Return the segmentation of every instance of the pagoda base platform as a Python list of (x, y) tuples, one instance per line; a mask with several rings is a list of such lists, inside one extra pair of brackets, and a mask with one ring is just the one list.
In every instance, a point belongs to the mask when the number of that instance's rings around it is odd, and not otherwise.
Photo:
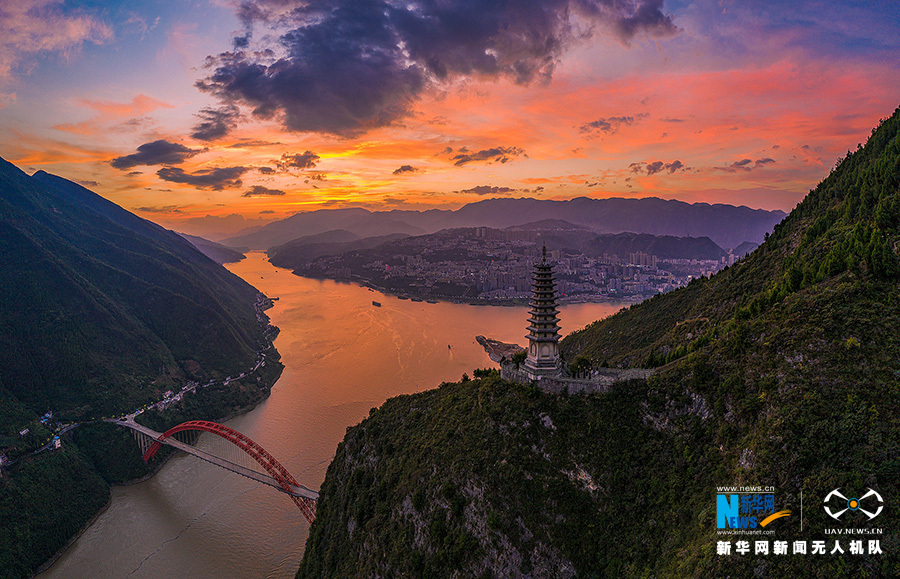
[(561, 376), (559, 371), (554, 374), (533, 374), (523, 365), (517, 365), (511, 362), (501, 363), (501, 379), (526, 384), (533, 383), (544, 392), (556, 394), (569, 394), (602, 393), (608, 392), (614, 384), (634, 379), (645, 380), (654, 373), (655, 369), (642, 369), (638, 368), (620, 369), (606, 368), (594, 371), (590, 378), (570, 378)]

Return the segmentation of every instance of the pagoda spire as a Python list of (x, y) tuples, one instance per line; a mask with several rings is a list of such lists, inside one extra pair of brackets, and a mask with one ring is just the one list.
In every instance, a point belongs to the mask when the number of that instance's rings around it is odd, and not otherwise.
[(546, 245), (543, 245), (541, 262), (535, 264), (533, 274), (533, 295), (530, 304), (528, 333), (527, 338), (529, 342), (527, 357), (525, 363), (525, 370), (533, 380), (545, 376), (559, 373), (559, 323), (553, 266), (546, 258)]

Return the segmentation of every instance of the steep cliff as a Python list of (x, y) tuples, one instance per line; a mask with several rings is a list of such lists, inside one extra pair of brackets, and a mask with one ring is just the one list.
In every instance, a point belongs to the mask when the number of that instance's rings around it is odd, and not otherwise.
[[(646, 382), (629, 382), (601, 395), (564, 397), (543, 394), (533, 387), (501, 382), (494, 374), (388, 402), (345, 436), (323, 484), (320, 508), (298, 576), (524, 576), (742, 576), (896, 576), (900, 571), (895, 499), (900, 493), (900, 259), (900, 110), (875, 129), (866, 146), (848, 154), (755, 252), (721, 273), (623, 311), (566, 338), (561, 346), (570, 360), (578, 356), (595, 365), (658, 366), (660, 370)], [(773, 523), (767, 541), (827, 541), (829, 554), (838, 538), (846, 555), (761, 555), (717, 554), (717, 542), (761, 539), (717, 534), (717, 486), (771, 486), (778, 509), (793, 513)], [(885, 512), (872, 521), (855, 512), (837, 523), (825, 514), (821, 504), (835, 487), (859, 493), (870, 487), (886, 498)], [(849, 554), (850, 540), (878, 539), (882, 553)], [(883, 528), (882, 535), (826, 536), (826, 528)]]

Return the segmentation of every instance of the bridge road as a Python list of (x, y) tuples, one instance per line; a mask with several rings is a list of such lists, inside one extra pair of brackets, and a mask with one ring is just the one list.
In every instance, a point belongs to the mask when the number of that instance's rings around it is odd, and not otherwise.
[[(301, 485), (291, 485), (291, 492), (285, 490), (277, 480), (272, 477), (226, 460), (190, 445), (181, 442), (170, 436), (170, 437), (159, 442), (197, 457), (208, 462), (259, 482), (273, 487), (280, 491), (293, 496), (314, 500), (318, 500), (319, 493)], [(127, 415), (126, 420), (116, 419), (105, 419), (106, 422), (129, 428), (150, 438), (155, 441), (159, 440), (161, 433), (139, 424), (134, 421), (134, 415)]]

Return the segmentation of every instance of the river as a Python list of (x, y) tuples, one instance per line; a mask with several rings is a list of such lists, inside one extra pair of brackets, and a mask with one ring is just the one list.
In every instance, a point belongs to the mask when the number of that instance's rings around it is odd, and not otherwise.
[[(280, 298), (267, 313), (281, 331), (275, 342), (286, 368), (267, 399), (250, 412), (226, 422), (263, 446), (305, 485), (318, 490), (336, 448), (349, 426), (355, 425), (389, 397), (431, 389), (443, 381), (455, 381), (474, 368), (495, 366), (473, 338), (479, 334), (508, 342), (525, 343), (526, 309), (405, 301), (353, 284), (303, 278), (269, 264), (263, 252), (250, 252), (247, 259), (226, 267), (271, 297)], [(142, 483), (113, 488), (110, 505), (41, 578), (106, 577), (287, 578), (295, 575), (308, 534), (308, 524), (290, 500), (279, 492), (189, 456), (180, 455), (171, 459), (154, 477)], [(578, 304), (561, 307), (563, 335), (618, 310), (619, 304)]]

